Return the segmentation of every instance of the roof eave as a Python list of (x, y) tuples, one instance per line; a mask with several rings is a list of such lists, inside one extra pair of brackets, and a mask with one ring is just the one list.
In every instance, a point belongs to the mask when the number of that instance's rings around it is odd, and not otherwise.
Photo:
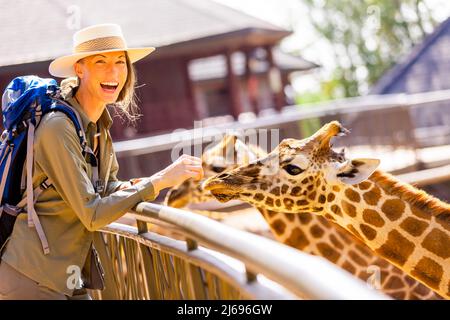
[(421, 55), (432, 43), (438, 39), (440, 35), (445, 29), (450, 22), (450, 18), (441, 23), (433, 32), (426, 36), (424, 40), (420, 43), (416, 45), (412, 48), (411, 52), (405, 56), (398, 62), (392, 67), (385, 72), (382, 76), (372, 87), (369, 92), (371, 94), (385, 94), (388, 89), (396, 82), (401, 75), (405, 73), (407, 69), (411, 67), (414, 63)]
[(175, 57), (182, 55), (192, 58), (198, 58), (221, 53), (225, 51), (233, 51), (247, 47), (268, 46), (272, 46), (277, 44), (286, 37), (292, 34), (292, 31), (279, 29), (275, 30), (256, 28), (246, 28), (224, 33), (185, 41), (179, 42), (164, 46), (158, 47), (154, 54), (152, 55), (152, 59)]

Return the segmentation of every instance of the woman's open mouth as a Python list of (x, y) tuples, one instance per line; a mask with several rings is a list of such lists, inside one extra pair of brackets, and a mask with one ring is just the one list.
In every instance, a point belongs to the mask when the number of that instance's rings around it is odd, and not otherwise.
[(106, 93), (110, 94), (115, 93), (115, 92), (118, 87), (118, 82), (104, 82), (100, 83), (101, 86), (103, 91)]

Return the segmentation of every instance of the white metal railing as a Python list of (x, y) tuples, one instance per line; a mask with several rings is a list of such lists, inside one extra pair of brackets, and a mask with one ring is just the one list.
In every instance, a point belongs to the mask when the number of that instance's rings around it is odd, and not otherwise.
[(417, 186), (423, 186), (440, 183), (450, 180), (450, 165), (447, 165), (434, 168), (421, 170), (403, 174), (397, 176), (398, 179), (405, 182), (410, 184), (414, 184)]
[(132, 215), (139, 221), (154, 223), (160, 222), (174, 226), (181, 233), (185, 236), (192, 250), (198, 250), (200, 244), (236, 259), (244, 263), (249, 278), (254, 279), (259, 273), (282, 286), (299, 297), (311, 299), (390, 299), (385, 295), (371, 288), (367, 284), (322, 258), (309, 255), (293, 248), (266, 238), (235, 229), (200, 215), (188, 211), (145, 202), (137, 205)]
[[(180, 289), (176, 279), (170, 278), (172, 289), (178, 292), (171, 292), (172, 297), (179, 299), (222, 299), (231, 297), (236, 299), (237, 295), (245, 299), (272, 300), (287, 300), (298, 299), (298, 297), (281, 286), (263, 277), (250, 278), (240, 262), (227, 256), (203, 247), (193, 247), (191, 242), (175, 239), (153, 232), (144, 231), (132, 226), (117, 223), (113, 223), (100, 230), (104, 235), (109, 234), (138, 244), (140, 255), (133, 257), (127, 256), (128, 260), (138, 260), (133, 263), (128, 263), (126, 267), (127, 273), (139, 276), (143, 279), (147, 278), (147, 281), (138, 282), (133, 279), (111, 281), (110, 279), (115, 277), (116, 279), (127, 278), (123, 273), (111, 259), (111, 252), (104, 254), (103, 266), (107, 269), (106, 277), (106, 291), (98, 292), (98, 299), (123, 299), (127, 300), (146, 299), (165, 299), (169, 294), (157, 283), (162, 281), (158, 277), (167, 277), (169, 270), (163, 270), (164, 275), (155, 272), (157, 260), (156, 256), (166, 254), (184, 261), (183, 267), (189, 271), (185, 273), (184, 282), (189, 283), (189, 287), (184, 290)], [(228, 292), (224, 295), (214, 296), (208, 296), (208, 287), (211, 283), (206, 276), (202, 278), (197, 272), (197, 277), (193, 276), (192, 268), (197, 268), (215, 275), (220, 281), (233, 288), (235, 292)], [(137, 287), (134, 291), (123, 289), (131, 286)], [(111, 251), (113, 246), (109, 241), (106, 247)], [(130, 251), (126, 255), (133, 255)], [(145, 251), (142, 246), (147, 247)]]

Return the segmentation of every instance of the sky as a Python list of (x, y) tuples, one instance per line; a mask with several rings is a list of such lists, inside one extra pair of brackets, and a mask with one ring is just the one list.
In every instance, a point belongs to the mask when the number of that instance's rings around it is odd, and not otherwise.
[[(315, 91), (319, 81), (333, 70), (334, 66), (334, 61), (332, 52), (327, 42), (322, 39), (316, 33), (308, 18), (308, 10), (301, 0), (211, 0), (234, 8), (282, 27), (295, 31), (293, 35), (284, 39), (281, 44), (281, 48), (287, 52), (296, 52), (306, 59), (316, 63), (322, 66), (321, 71), (316, 71), (309, 75), (298, 76), (293, 82), (294, 87), (298, 93), (309, 91)], [(442, 21), (450, 16), (450, 0), (426, 0), (428, 8), (433, 8), (433, 16), (438, 21)]]

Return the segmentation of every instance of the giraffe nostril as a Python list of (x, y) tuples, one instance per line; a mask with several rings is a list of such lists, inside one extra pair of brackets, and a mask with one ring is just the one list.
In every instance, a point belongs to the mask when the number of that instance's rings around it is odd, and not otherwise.
[(222, 173), (224, 174), (220, 174), (220, 175), (216, 177), (222, 179), (227, 177), (230, 176), (226, 173)]

